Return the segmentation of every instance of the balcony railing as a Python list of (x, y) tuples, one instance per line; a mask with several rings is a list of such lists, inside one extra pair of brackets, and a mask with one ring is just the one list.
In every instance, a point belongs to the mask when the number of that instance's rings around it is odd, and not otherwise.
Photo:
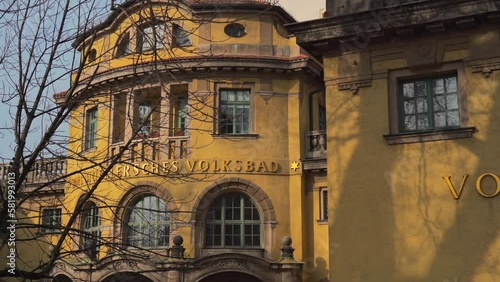
[[(124, 153), (120, 159), (122, 161), (134, 162), (153, 161), (168, 159), (182, 159), (187, 158), (189, 153), (188, 146), (188, 137), (184, 136), (180, 136), (178, 137), (169, 137), (164, 144), (161, 143), (159, 138), (154, 138), (139, 140), (135, 140), (131, 145)], [(110, 149), (111, 156), (117, 155), (123, 147), (123, 144), (113, 144)]]
[[(36, 161), (31, 169), (28, 174), (25, 183), (28, 184), (40, 184), (49, 182), (54, 180), (66, 174), (66, 159), (42, 159)], [(2, 163), (0, 166), (0, 180), (3, 182), (8, 179), (8, 175), (10, 168), (10, 163)]]
[(307, 151), (306, 154), (306, 158), (311, 159), (321, 159), (326, 158), (327, 154), (327, 149), (326, 130), (320, 130), (318, 131), (311, 131), (306, 134), (306, 147)]

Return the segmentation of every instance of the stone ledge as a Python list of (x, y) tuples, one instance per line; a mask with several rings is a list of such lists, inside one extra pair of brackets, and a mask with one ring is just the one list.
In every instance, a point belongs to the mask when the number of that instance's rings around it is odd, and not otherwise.
[(397, 134), (389, 134), (383, 136), (389, 146), (390, 145), (404, 144), (434, 141), (447, 140), (467, 138), (471, 138), (473, 133), (476, 131), (476, 127), (466, 127), (462, 128), (436, 131), (416, 132)]

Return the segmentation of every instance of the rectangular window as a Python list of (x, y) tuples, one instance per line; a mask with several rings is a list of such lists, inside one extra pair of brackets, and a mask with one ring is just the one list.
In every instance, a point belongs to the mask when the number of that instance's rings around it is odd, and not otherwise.
[(190, 46), (191, 44), (189, 37), (189, 33), (181, 27), (178, 25), (174, 24), (172, 27), (172, 47)]
[(158, 88), (152, 89), (144, 90), (137, 92), (135, 96), (134, 111), (134, 130), (137, 134), (136, 133), (137, 138), (153, 138), (159, 136), (160, 114), (160, 100), (161, 102), (160, 92)]
[(166, 28), (164, 24), (156, 24), (158, 25), (145, 26), (139, 30), (139, 33), (137, 37), (137, 44), (138, 52), (142, 52), (159, 49), (166, 49), (165, 38), (165, 28)]
[(86, 114), (85, 135), (85, 150), (89, 149), (94, 148), (96, 147), (97, 133), (97, 111), (98, 111), (97, 107), (94, 107), (94, 108), (87, 110)]
[(62, 225), (62, 210), (59, 208), (55, 208), (53, 209), (44, 209), (42, 212), (42, 225), (41, 232), (59, 232)]
[(321, 188), (319, 192), (320, 192), (320, 220), (327, 220), (328, 218), (328, 192), (327, 188)]
[(400, 112), (401, 116), (400, 121), (400, 127), (403, 132), (424, 131), (439, 129), (443, 129), (456, 128), (460, 127), (459, 98), (458, 91), (457, 74), (425, 79), (419, 79), (400, 82)]
[(186, 133), (187, 124), (188, 120), (188, 101), (187, 97), (177, 97), (175, 107), (175, 121), (174, 136), (184, 136)]
[(227, 89), (220, 91), (219, 112), (219, 134), (250, 134), (250, 90), (244, 89)]
[(126, 112), (126, 94), (118, 94), (114, 96), (113, 113), (113, 124), (112, 141), (113, 143), (120, 142), (124, 141), (125, 130)]

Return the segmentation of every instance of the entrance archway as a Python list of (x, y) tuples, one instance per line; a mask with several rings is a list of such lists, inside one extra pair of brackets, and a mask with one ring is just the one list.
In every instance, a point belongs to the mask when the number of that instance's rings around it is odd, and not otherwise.
[(234, 272), (224, 272), (213, 274), (198, 281), (200, 282), (263, 282), (263, 281), (251, 275), (244, 273), (238, 272), (232, 271)]
[(132, 272), (120, 272), (111, 275), (102, 281), (105, 282), (153, 282), (152, 280), (140, 274)]

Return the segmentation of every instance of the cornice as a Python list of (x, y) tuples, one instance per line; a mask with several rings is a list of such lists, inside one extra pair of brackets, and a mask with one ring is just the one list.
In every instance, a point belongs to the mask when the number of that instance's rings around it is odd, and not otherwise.
[(321, 77), (322, 71), (322, 66), (304, 54), (293, 58), (254, 56), (214, 56), (177, 58), (141, 64), (135, 64), (123, 67), (113, 69), (98, 73), (94, 76), (80, 81), (72, 93), (78, 93), (85, 90), (102, 87), (107, 84), (143, 77), (155, 72), (160, 74), (165, 73), (176, 75), (181, 75), (204, 76), (222, 73), (232, 73), (236, 72), (245, 73), (276, 73), (280, 74), (303, 73), (316, 77)]
[(369, 41), (374, 39), (383, 40), (393, 36), (413, 35), (419, 33), (427, 33), (431, 34), (456, 29), (466, 28), (483, 23), (498, 23), (500, 18), (499, 4), (492, 0), (458, 0), (454, 1), (444, 0), (431, 1), (411, 3), (367, 11), (358, 13), (341, 15), (293, 24), (285, 25), (289, 30), (296, 35), (298, 44), (304, 46), (309, 50), (330, 48), (342, 41), (360, 39)]

